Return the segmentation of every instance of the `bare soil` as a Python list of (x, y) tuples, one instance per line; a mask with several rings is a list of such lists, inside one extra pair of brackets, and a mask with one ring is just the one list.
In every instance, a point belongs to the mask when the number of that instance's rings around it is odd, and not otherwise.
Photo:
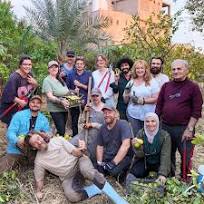
[[(26, 169), (28, 168), (24, 168), (20, 170), (19, 177), (20, 186), (22, 194), (22, 196), (21, 196), (14, 201), (12, 201), (12, 204), (30, 204), (30, 203), (34, 204), (38, 204), (39, 202), (35, 196), (34, 191), (35, 191), (33, 174), (32, 169), (33, 168)], [(44, 196), (41, 202), (39, 203), (44, 204), (69, 204), (64, 195), (60, 182), (58, 178), (54, 176), (49, 174), (46, 178), (45, 185), (43, 192), (44, 192)], [(196, 146), (194, 153), (193, 160), (193, 167), (196, 171), (197, 167), (201, 164), (204, 164), (204, 150), (203, 146)], [(78, 203), (85, 204), (100, 204), (111, 203), (107, 198), (107, 197), (103, 195), (100, 195), (88, 200)], [(0, 156), (4, 154), (5, 154), (6, 144), (7, 143), (5, 137), (5, 130), (6, 130), (2, 123), (0, 123)], [(121, 195), (124, 195), (124, 190), (122, 186), (116, 181), (111, 178), (110, 177), (110, 182), (116, 187), (117, 191), (119, 191)], [(200, 119), (197, 125), (196, 130), (197, 133), (203, 133), (204, 131), (204, 118)], [(179, 173), (180, 159), (178, 154), (177, 156), (178, 159), (177, 164), (177, 176)]]

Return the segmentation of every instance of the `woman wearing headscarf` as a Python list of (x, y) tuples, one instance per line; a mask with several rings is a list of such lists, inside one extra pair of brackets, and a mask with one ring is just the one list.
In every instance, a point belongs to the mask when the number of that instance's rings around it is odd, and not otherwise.
[(126, 112), (127, 106), (128, 105), (124, 102), (123, 95), (125, 88), (128, 82), (130, 81), (131, 77), (130, 69), (132, 68), (133, 62), (130, 58), (126, 57), (124, 57), (119, 60), (116, 66), (116, 67), (120, 69), (121, 73), (119, 74), (115, 74), (115, 82), (111, 83), (110, 86), (113, 90), (114, 94), (118, 94), (117, 109), (118, 110), (120, 115), (120, 119), (124, 119), (127, 120)]
[[(163, 185), (166, 181), (166, 177), (169, 175), (170, 171), (171, 157), (170, 159), (171, 153), (171, 142), (169, 134), (165, 131), (159, 128), (159, 118), (154, 112), (150, 112), (145, 115), (144, 124), (144, 128), (139, 131), (137, 135), (132, 141), (132, 143), (135, 155), (135, 161), (131, 169), (129, 174), (127, 175), (126, 182), (127, 186), (133, 181), (137, 178), (143, 178), (149, 175), (149, 171), (153, 171), (157, 172), (158, 177), (157, 181), (159, 181)], [(143, 142), (140, 147), (137, 146), (138, 142), (142, 142), (140, 140), (144, 141)]]

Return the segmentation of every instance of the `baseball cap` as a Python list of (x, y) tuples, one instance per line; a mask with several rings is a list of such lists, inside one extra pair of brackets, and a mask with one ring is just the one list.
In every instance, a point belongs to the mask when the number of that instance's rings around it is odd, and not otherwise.
[(30, 98), (30, 102), (31, 101), (35, 99), (38, 99), (42, 104), (42, 98), (38, 95), (34, 95)]
[(75, 52), (71, 50), (68, 50), (66, 54), (67, 56), (74, 57), (75, 56)]
[(59, 63), (56, 61), (53, 60), (48, 63), (48, 68), (49, 68), (54, 65), (59, 66)]
[(99, 96), (103, 94), (101, 92), (100, 89), (96, 88), (93, 88), (91, 92), (91, 95), (95, 95)]
[(117, 112), (117, 110), (114, 106), (105, 104), (103, 108), (102, 107), (102, 111), (107, 110), (109, 110)]

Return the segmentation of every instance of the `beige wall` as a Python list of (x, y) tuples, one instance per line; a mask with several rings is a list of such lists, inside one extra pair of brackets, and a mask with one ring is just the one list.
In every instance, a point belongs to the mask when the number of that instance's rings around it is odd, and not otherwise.
[(124, 0), (120, 1), (115, 1), (113, 5), (113, 10), (123, 12), (130, 15), (137, 15), (138, 11), (137, 4), (138, 0)]
[(161, 11), (162, 7), (162, 0), (123, 0), (115, 1), (115, 5), (110, 3), (115, 0), (109, 0), (108, 5), (109, 9), (107, 10), (98, 10), (98, 12), (94, 12), (93, 15), (100, 15), (109, 17), (111, 21), (111, 25), (107, 28), (105, 30), (112, 38), (112, 39), (115, 44), (119, 44), (123, 40), (125, 36), (125, 32), (123, 29), (131, 24), (132, 15), (138, 15), (142, 20), (146, 20), (153, 12), (157, 14)]

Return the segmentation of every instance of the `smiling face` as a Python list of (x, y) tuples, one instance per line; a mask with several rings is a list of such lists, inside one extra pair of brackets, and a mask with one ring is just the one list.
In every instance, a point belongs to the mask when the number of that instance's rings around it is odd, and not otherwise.
[(145, 123), (146, 129), (150, 132), (154, 132), (156, 130), (158, 125), (157, 122), (154, 117), (149, 117), (145, 119)]
[(144, 77), (145, 75), (145, 71), (146, 73), (145, 67), (141, 64), (137, 64), (135, 68), (135, 70), (136, 76), (140, 78), (140, 77)]
[(32, 66), (32, 61), (29, 59), (24, 59), (20, 65), (19, 68), (22, 73), (26, 75), (27, 75), (31, 72)]
[(107, 63), (106, 59), (101, 56), (98, 56), (97, 59), (96, 64), (98, 69), (102, 68), (106, 68), (107, 67)]
[(77, 60), (75, 64), (77, 70), (79, 71), (83, 71), (85, 68), (85, 64), (83, 60)]
[(120, 67), (121, 71), (125, 74), (127, 74), (129, 71), (130, 67), (128, 63), (122, 63)]
[(48, 70), (49, 74), (54, 77), (56, 77), (59, 71), (59, 66), (55, 65), (53, 65), (49, 67)]
[(29, 144), (34, 148), (41, 151), (47, 150), (48, 145), (40, 135), (36, 134), (32, 134), (32, 135), (29, 141)]
[(32, 112), (36, 112), (40, 111), (41, 107), (41, 101), (38, 99), (34, 99), (29, 102), (29, 107)]
[(104, 109), (103, 112), (105, 121), (107, 125), (113, 124), (115, 121), (117, 117), (117, 113), (115, 111), (107, 109)]
[(91, 94), (91, 100), (94, 105), (96, 105), (100, 103), (101, 101), (101, 95), (97, 94), (93, 94), (92, 96)]
[(185, 67), (185, 65), (181, 63), (177, 63), (173, 65), (171, 69), (172, 73), (172, 76), (175, 81), (184, 81), (186, 78), (188, 74), (188, 69), (189, 68)]

